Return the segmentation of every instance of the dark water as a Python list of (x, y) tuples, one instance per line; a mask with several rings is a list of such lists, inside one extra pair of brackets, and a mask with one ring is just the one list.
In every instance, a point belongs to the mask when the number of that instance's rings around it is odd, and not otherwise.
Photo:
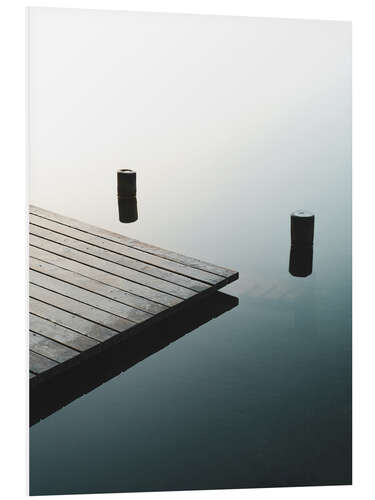
[[(239, 271), (239, 280), (221, 290), (239, 299), (240, 303), (30, 427), (30, 494), (56, 494), (340, 484), (350, 484), (351, 480), (351, 23), (207, 16), (160, 15), (59, 9), (31, 9), (29, 36), (30, 166), (30, 203), (158, 246)], [(290, 213), (301, 208), (315, 213), (315, 236), (312, 274), (304, 278), (290, 275)], [(137, 221), (128, 225), (119, 222), (115, 172), (122, 167), (137, 170)]]
[[(107, 166), (96, 173), (95, 184), (103, 188), (89, 191), (84, 183), (71, 184), (69, 204), (60, 194), (53, 203), (43, 197), (43, 189), (36, 186), (31, 201), (39, 205), (131, 236), (238, 270), (241, 279), (222, 290), (239, 298), (239, 305), (188, 334), (30, 428), (30, 494), (53, 494), (306, 485), (347, 484), (351, 483), (351, 235), (350, 162), (345, 160), (333, 166), (324, 189), (316, 191), (308, 181), (298, 187), (282, 185), (278, 187), (251, 169), (223, 170), (218, 173), (218, 193), (197, 188), (190, 197), (181, 179), (186, 171), (169, 177), (169, 189), (152, 195), (146, 171), (138, 171), (138, 221), (129, 225), (119, 223), (116, 193), (116, 169)], [(304, 206), (316, 213), (313, 273), (304, 279), (289, 274), (289, 214), (300, 207), (302, 198), (306, 200)], [(241, 176), (241, 181), (224, 196), (219, 186), (235, 184)], [(319, 169), (305, 176), (320, 177)], [(252, 190), (252, 186), (263, 184), (263, 190)], [(67, 185), (72, 171), (66, 169)]]

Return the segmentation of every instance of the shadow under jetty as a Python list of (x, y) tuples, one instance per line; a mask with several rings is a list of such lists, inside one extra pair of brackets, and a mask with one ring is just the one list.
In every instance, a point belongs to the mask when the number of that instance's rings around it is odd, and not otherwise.
[(239, 298), (220, 292), (216, 292), (197, 303), (193, 303), (182, 311), (177, 312), (145, 330), (140, 334), (124, 340), (80, 364), (72, 368), (69, 372), (56, 375), (52, 380), (48, 380), (30, 389), (30, 426), (34, 424), (111, 379), (195, 329), (237, 306), (239, 302)]

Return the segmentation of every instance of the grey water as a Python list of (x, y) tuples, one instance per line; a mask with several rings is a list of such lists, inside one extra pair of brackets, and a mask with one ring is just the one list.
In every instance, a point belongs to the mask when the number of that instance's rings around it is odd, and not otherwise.
[[(70, 9), (31, 8), (28, 12), (28, 67), (30, 203), (165, 248), (239, 271), (239, 280), (221, 290), (239, 300), (238, 305), (199, 327), (30, 427), (30, 491), (32, 495), (168, 490), (351, 484), (351, 23), (344, 22), (140, 13)], [(315, 213), (314, 253), (297, 254), (290, 246), (290, 213), (301, 209)], [(137, 170), (137, 199), (120, 218), (116, 194), (116, 169)]]
[[(32, 178), (31, 203), (169, 249), (239, 271), (239, 280), (222, 289), (226, 293), (239, 298), (239, 305), (203, 325), (59, 410), (30, 428), (30, 491), (32, 495), (317, 485), (351, 484), (351, 181), (350, 156), (344, 147), (331, 160), (308, 170), (294, 163), (262, 170), (246, 165), (201, 171), (198, 164), (190, 169), (166, 168), (168, 182), (162, 182), (162, 170), (142, 168), (137, 170), (137, 188), (138, 221), (128, 224), (120, 223), (116, 193), (116, 168), (110, 165), (99, 167), (91, 178), (67, 166), (60, 176), (56, 196)], [(315, 235), (312, 275), (296, 278), (289, 273), (290, 231), (290, 212), (302, 208), (315, 213)], [(55, 182), (56, 173), (52, 169), (43, 171), (46, 184)]]

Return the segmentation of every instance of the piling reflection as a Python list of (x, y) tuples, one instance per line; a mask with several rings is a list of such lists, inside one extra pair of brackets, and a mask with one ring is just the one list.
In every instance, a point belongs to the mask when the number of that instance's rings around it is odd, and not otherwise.
[(213, 294), (187, 307), (182, 311), (174, 313), (143, 331), (132, 337), (119, 342), (113, 347), (102, 351), (76, 366), (48, 381), (42, 382), (30, 390), (30, 425), (34, 424), (109, 380), (188, 333), (192, 331), (216, 317), (237, 306), (239, 302), (238, 298), (221, 292), (214, 292)]
[(136, 197), (130, 197), (128, 198), (118, 198), (118, 202), (119, 218), (120, 222), (125, 223), (131, 223), (137, 221), (138, 218), (137, 199)]
[(290, 274), (296, 277), (306, 277), (312, 274), (313, 262), (313, 246), (291, 245), (290, 251), (289, 266), (289, 270)]

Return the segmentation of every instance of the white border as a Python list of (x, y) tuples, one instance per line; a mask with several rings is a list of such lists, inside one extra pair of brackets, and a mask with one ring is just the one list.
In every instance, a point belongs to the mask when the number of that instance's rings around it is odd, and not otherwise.
[[(26, 494), (27, 463), (25, 459), (27, 442), (25, 399), (27, 383), (24, 376), (26, 352), (25, 347), (25, 304), (26, 279), (25, 274), (25, 180), (24, 169), (26, 149), (24, 145), (25, 115), (25, 6), (65, 7), (227, 15), (242, 15), (261, 17), (348, 20), (353, 22), (353, 52), (354, 90), (353, 141), (354, 266), (354, 487), (317, 487), (133, 494), (127, 494), (126, 498), (199, 498), (307, 498), (375, 498), (374, 477), (374, 374), (375, 332), (373, 315), (374, 301), (373, 283), (374, 279), (374, 165), (375, 135), (374, 131), (375, 101), (374, 39), (375, 21), (373, 2), (365, 0), (252, 0), (90, 0), (29, 2), (22, 0), (2, 1), (0, 19), (1, 75), (0, 110), (2, 202), (2, 243), (1, 247), (2, 279), (1, 293), (2, 317), (2, 335), (12, 342), (1, 357), (2, 408), (1, 413), (1, 492), (4, 499), (23, 498)], [(106, 495), (96, 495), (95, 498), (112, 498)], [(17, 356), (20, 365), (13, 363)]]

